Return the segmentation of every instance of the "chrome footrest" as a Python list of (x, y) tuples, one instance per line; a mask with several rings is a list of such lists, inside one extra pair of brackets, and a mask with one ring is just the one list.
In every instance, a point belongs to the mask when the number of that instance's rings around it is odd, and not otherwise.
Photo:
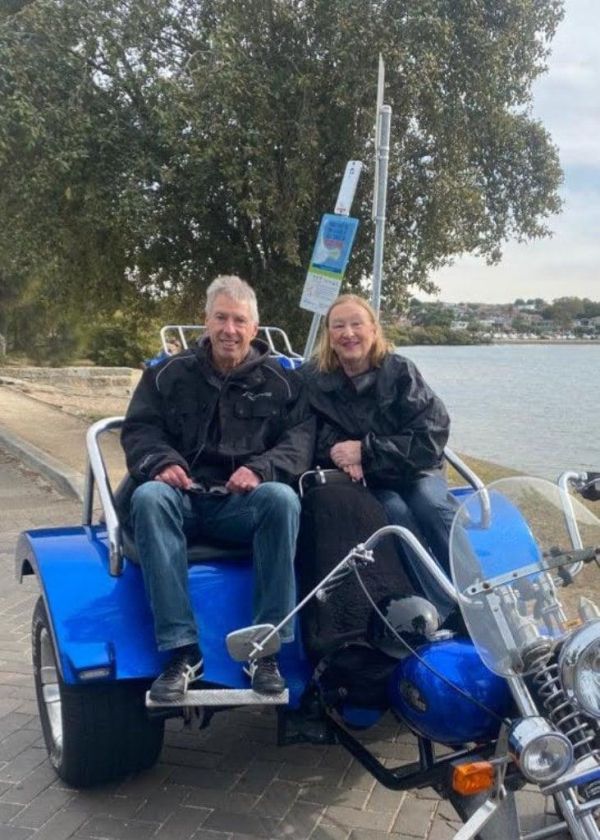
[(203, 689), (189, 690), (179, 702), (157, 702), (151, 699), (148, 691), (146, 695), (145, 702), (147, 708), (151, 709), (194, 706), (211, 706), (215, 707), (223, 706), (258, 705), (280, 705), (289, 703), (289, 689), (277, 694), (262, 694), (249, 689), (230, 689), (226, 688), (216, 689)]

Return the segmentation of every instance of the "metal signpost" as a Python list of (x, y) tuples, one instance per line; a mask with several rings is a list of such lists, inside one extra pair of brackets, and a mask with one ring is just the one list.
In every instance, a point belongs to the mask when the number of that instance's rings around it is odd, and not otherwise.
[(391, 119), (391, 108), (387, 105), (381, 105), (378, 116), (377, 178), (375, 196), (375, 241), (373, 265), (373, 280), (371, 302), (374, 310), (378, 315), (380, 306), (385, 231), (389, 151)]
[[(312, 353), (317, 337), (321, 318), (338, 295), (358, 223), (356, 219), (348, 218), (362, 167), (361, 161), (348, 161), (333, 214), (326, 214), (323, 218), (299, 306), (314, 313), (304, 351), (304, 358), (308, 358)], [(375, 142), (376, 150), (374, 191), (373, 200), (373, 218), (375, 222), (375, 234), (371, 304), (378, 315), (380, 307), (384, 249), (391, 120), (391, 108), (383, 103), (385, 75), (384, 63), (380, 54), (379, 61)], [(340, 225), (336, 228), (336, 220), (343, 221), (353, 222), (355, 227)], [(343, 265), (334, 257), (341, 252), (342, 248), (345, 259)]]

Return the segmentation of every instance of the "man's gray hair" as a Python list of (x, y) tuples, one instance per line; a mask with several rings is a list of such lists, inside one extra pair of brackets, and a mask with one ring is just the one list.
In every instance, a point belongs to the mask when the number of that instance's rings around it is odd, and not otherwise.
[(257, 324), (259, 323), (258, 309), (256, 295), (254, 291), (250, 285), (239, 277), (234, 275), (222, 275), (215, 278), (208, 287), (206, 294), (206, 313), (209, 317), (213, 309), (215, 298), (219, 295), (225, 295), (235, 301), (248, 304), (252, 320)]

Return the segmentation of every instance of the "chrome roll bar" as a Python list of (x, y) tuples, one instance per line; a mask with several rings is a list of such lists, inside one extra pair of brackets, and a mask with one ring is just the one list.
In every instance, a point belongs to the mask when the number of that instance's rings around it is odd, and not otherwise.
[[(107, 432), (120, 429), (125, 418), (121, 416), (114, 416), (97, 421), (87, 430), (86, 441), (88, 458), (85, 478), (82, 523), (87, 526), (92, 525), (93, 515), (94, 490), (96, 486), (103, 512), (109, 546), (109, 567), (111, 576), (119, 576), (123, 570), (123, 557), (120, 525), (116, 511), (114, 497), (99, 442), (100, 437)], [(454, 588), (437, 564), (424, 549), (416, 537), (405, 529), (388, 531), (380, 528), (370, 539), (389, 533), (394, 533), (410, 545), (439, 585), (448, 596), (456, 601), (456, 594)], [(447, 460), (466, 481), (476, 490), (481, 491), (484, 523), (489, 523), (490, 510), (488, 497), (483, 483), (473, 471), (450, 449), (446, 447), (444, 454)], [(398, 526), (386, 526), (393, 529)]]
[[(559, 477), (558, 484), (565, 522), (574, 549), (584, 548), (575, 513), (569, 488), (571, 484), (583, 484), (587, 478), (587, 473), (574, 471), (569, 470), (562, 473)], [(583, 562), (580, 561), (566, 567), (570, 575), (574, 577), (580, 572), (583, 567)]]
[(444, 456), (448, 462), (456, 471), (463, 478), (479, 493), (479, 498), (482, 510), (482, 516), (481, 527), (488, 528), (491, 521), (491, 506), (488, 492), (483, 482), (469, 466), (452, 450), (448, 447), (444, 448)]
[(86, 442), (88, 458), (85, 478), (83, 508), (83, 525), (91, 526), (93, 515), (94, 486), (97, 487), (106, 525), (109, 548), (109, 570), (111, 575), (118, 576), (123, 572), (123, 560), (120, 527), (115, 507), (114, 498), (104, 460), (99, 444), (99, 439), (101, 435), (109, 431), (121, 428), (124, 420), (123, 416), (115, 416), (98, 421), (89, 428), (86, 435)]
[[(288, 337), (284, 330), (278, 327), (260, 325), (258, 330), (259, 336), (265, 340), (269, 347), (271, 355), (275, 357), (286, 357), (292, 359), (302, 359), (301, 355), (293, 351)], [(184, 331), (204, 332), (206, 328), (204, 324), (188, 324), (180, 325), (172, 324), (163, 326), (160, 331), (160, 335), (162, 346), (165, 352), (168, 352), (168, 339), (170, 334), (176, 333), (183, 348), (188, 349), (189, 345)], [(274, 341), (274, 337), (278, 337), (283, 345), (285, 352), (278, 351)]]

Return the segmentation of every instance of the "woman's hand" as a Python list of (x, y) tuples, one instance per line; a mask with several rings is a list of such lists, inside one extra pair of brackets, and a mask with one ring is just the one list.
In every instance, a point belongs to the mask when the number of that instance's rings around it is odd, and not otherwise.
[(344, 472), (349, 475), (353, 482), (361, 482), (364, 477), (362, 467), (363, 466), (354, 464), (343, 468)]
[(361, 441), (344, 441), (336, 444), (330, 449), (330, 456), (334, 464), (340, 469), (344, 469), (350, 466), (361, 465)]

